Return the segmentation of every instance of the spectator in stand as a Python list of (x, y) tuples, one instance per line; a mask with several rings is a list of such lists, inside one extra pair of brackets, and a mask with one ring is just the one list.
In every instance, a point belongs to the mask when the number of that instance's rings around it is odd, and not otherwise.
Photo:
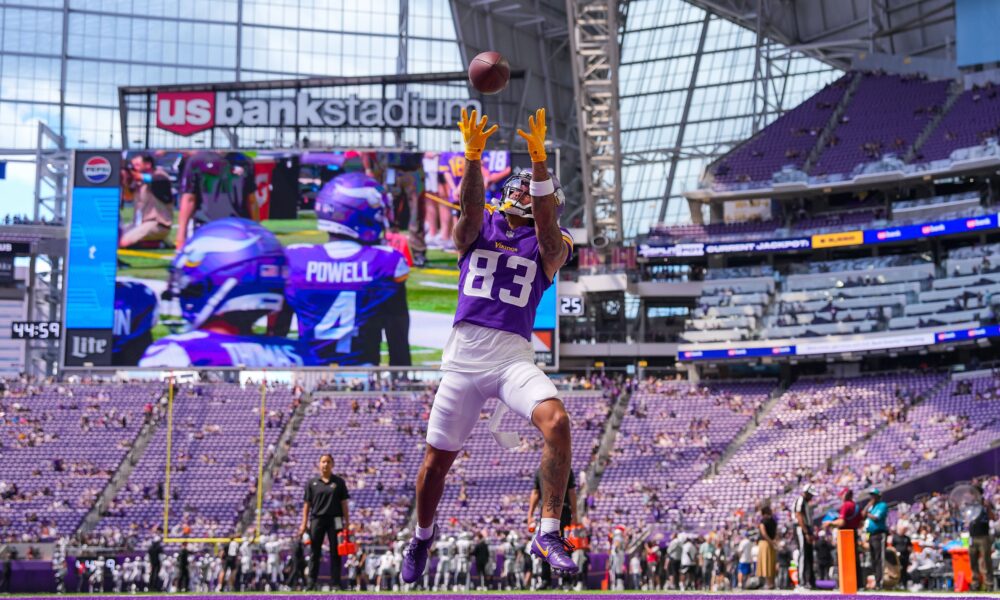
[(809, 589), (816, 589), (816, 574), (813, 562), (813, 545), (816, 541), (813, 526), (812, 512), (810, 502), (815, 495), (816, 489), (812, 484), (805, 486), (800, 496), (796, 500), (793, 510), (795, 521), (795, 534), (799, 551), (798, 570), (799, 587)]
[(865, 530), (869, 535), (869, 549), (872, 568), (874, 572), (876, 589), (881, 589), (884, 570), (884, 562), (886, 539), (888, 528), (886, 521), (888, 514), (888, 505), (882, 500), (880, 490), (873, 487), (870, 491), (871, 498), (862, 513), (866, 519)]
[[(857, 532), (863, 520), (862, 511), (853, 500), (853, 491), (845, 487), (839, 492), (838, 497), (842, 498), (842, 502), (837, 519), (825, 522), (823, 526), (833, 529), (845, 529), (853, 531), (855, 546), (854, 557), (856, 577), (859, 587), (864, 587), (863, 585), (860, 556), (860, 541)], [(842, 570), (848, 565), (841, 565)]]
[(969, 553), (974, 585), (978, 585), (980, 590), (987, 591), (990, 577), (992, 564), (991, 555), (993, 544), (990, 535), (990, 521), (997, 519), (991, 504), (983, 493), (983, 488), (977, 484), (976, 488), (982, 499), (982, 509), (979, 514), (969, 525), (969, 533), (971, 540), (969, 548)]
[(761, 517), (758, 527), (760, 539), (758, 543), (758, 554), (756, 575), (764, 580), (766, 589), (775, 589), (776, 567), (777, 535), (777, 524), (770, 505), (766, 504), (761, 507)]

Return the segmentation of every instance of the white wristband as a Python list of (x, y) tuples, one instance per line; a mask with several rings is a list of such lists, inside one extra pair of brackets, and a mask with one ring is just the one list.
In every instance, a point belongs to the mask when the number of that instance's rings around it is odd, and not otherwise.
[(529, 192), (532, 197), (540, 197), (554, 194), (555, 190), (553, 180), (550, 178), (543, 181), (536, 181), (532, 179), (529, 184)]

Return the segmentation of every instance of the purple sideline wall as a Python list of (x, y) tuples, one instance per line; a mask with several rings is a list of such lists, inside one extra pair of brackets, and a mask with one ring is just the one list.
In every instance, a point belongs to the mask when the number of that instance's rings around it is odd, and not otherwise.
[(947, 466), (893, 488), (885, 490), (883, 498), (887, 502), (910, 501), (919, 494), (945, 490), (949, 486), (958, 481), (967, 481), (979, 476), (1000, 473), (1000, 446), (996, 446), (978, 454)]

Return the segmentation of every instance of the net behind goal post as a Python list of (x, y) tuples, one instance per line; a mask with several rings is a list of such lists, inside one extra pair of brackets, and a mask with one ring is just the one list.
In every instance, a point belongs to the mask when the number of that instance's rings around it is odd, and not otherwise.
[[(181, 374), (170, 373), (168, 377), (166, 427), (166, 455), (163, 479), (163, 510), (162, 529), (165, 543), (226, 543), (234, 539), (242, 541), (242, 532), (234, 531), (228, 536), (204, 537), (191, 537), (171, 535), (171, 528), (177, 521), (171, 522), (172, 483), (176, 461), (175, 452), (175, 437), (176, 429), (174, 419), (178, 387), (186, 378)], [(265, 458), (265, 434), (268, 390), (266, 379), (262, 377), (256, 386), (259, 390), (259, 409), (256, 416), (251, 409), (240, 415), (256, 421), (256, 471), (254, 542), (259, 542), (262, 513), (264, 464)], [(181, 490), (181, 496), (176, 500), (183, 505), (185, 491)], [(238, 514), (243, 512), (244, 506), (237, 506)], [(191, 461), (198, 461), (200, 457), (190, 456)], [(247, 381), (246, 388), (256, 384)], [(220, 481), (218, 485), (228, 485), (228, 482)]]

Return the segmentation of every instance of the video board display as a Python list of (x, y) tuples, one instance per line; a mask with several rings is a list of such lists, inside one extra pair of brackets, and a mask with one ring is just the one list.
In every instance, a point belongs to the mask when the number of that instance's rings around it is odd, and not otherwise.
[[(156, 368), (220, 367), (283, 368), (326, 366), (433, 366), (439, 364), (456, 312), (459, 280), (458, 255), (449, 237), (458, 215), (458, 189), (466, 162), (457, 152), (281, 151), (246, 152), (166, 150), (78, 153), (71, 208), (64, 364)], [(531, 342), (540, 363), (556, 366), (556, 284), (547, 288), (537, 313)], [(531, 166), (528, 156), (495, 151), (482, 156), (489, 203), (499, 197), (501, 185), (513, 170)]]

